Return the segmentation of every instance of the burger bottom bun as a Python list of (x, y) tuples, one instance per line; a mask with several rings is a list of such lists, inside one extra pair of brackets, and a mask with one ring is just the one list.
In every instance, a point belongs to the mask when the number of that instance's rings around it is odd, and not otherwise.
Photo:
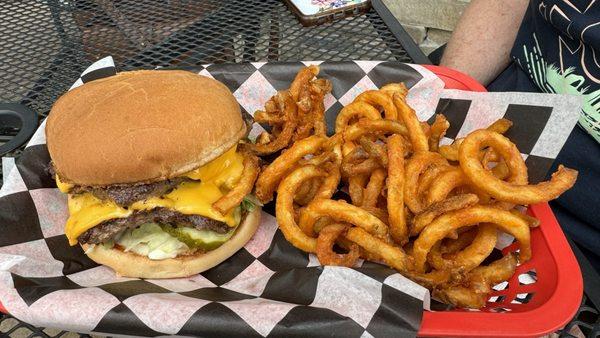
[(162, 278), (169, 278), (188, 277), (207, 270), (221, 263), (234, 254), (250, 240), (258, 228), (260, 222), (261, 208), (255, 207), (253, 211), (248, 213), (236, 230), (231, 238), (216, 249), (208, 252), (191, 255), (186, 255), (174, 258), (161, 260), (151, 260), (146, 257), (130, 252), (125, 252), (116, 248), (109, 249), (101, 245), (97, 245), (90, 249), (90, 244), (81, 244), (84, 250), (89, 258), (98, 263), (112, 268), (119, 276), (157, 279)]

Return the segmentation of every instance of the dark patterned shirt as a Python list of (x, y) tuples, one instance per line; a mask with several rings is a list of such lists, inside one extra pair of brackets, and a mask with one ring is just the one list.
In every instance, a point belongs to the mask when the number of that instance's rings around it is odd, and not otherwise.
[(531, 0), (511, 54), (516, 61), (543, 92), (581, 95), (584, 101), (579, 124), (600, 143), (600, 0)]

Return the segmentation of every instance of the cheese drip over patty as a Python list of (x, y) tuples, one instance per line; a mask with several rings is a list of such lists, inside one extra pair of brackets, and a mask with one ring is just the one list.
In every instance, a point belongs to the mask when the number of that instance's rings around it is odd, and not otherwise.
[[(167, 194), (138, 201), (126, 207), (122, 207), (110, 200), (102, 200), (89, 193), (69, 194), (68, 201), (69, 218), (65, 226), (65, 233), (71, 245), (76, 245), (78, 237), (86, 231), (103, 222), (111, 219), (128, 217), (136, 211), (149, 210), (159, 207), (169, 208), (183, 214), (204, 216), (225, 223), (232, 228), (240, 223), (239, 214), (232, 210), (225, 215), (221, 215), (218, 211), (212, 208), (212, 204), (220, 198), (239, 181), (243, 170), (243, 156), (235, 151), (237, 147), (233, 147), (224, 154), (207, 164), (199, 168), (182, 175), (193, 180), (182, 183)], [(72, 189), (73, 185), (63, 182), (56, 176), (57, 187), (66, 194)]]

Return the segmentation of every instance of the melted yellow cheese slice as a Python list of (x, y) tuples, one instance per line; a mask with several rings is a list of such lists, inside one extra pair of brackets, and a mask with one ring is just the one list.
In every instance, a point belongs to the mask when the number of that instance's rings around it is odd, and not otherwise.
[(127, 217), (132, 214), (132, 210), (128, 210), (121, 207), (111, 201), (103, 201), (97, 198), (90, 193), (82, 193), (84, 194), (70, 195), (68, 199), (68, 207), (70, 215), (65, 226), (65, 233), (71, 246), (77, 244), (77, 238), (83, 233), (89, 229), (102, 222), (110, 219)]
[(64, 193), (68, 193), (74, 186), (74, 185), (69, 183), (63, 182), (60, 180), (58, 175), (55, 175), (55, 178), (56, 184), (59, 190)]
[(236, 147), (233, 147), (220, 157), (199, 168), (182, 175), (194, 180), (198, 180), (206, 182), (209, 181), (213, 182), (218, 186), (230, 189), (239, 181), (243, 170), (243, 156), (236, 152)]
[[(232, 210), (227, 215), (222, 215), (212, 208), (212, 204), (222, 197), (224, 193), (236, 184), (240, 179), (243, 168), (243, 156), (236, 152), (235, 147), (203, 167), (182, 175), (192, 178), (196, 182), (184, 182), (168, 194), (158, 197), (152, 197), (145, 200), (136, 202), (126, 208), (121, 207), (112, 201), (99, 199), (89, 193), (70, 195), (68, 203), (70, 216), (66, 224), (65, 232), (71, 246), (77, 244), (77, 238), (86, 231), (100, 223), (110, 219), (127, 217), (137, 210), (149, 210), (159, 207), (168, 208), (186, 214), (203, 216), (226, 223), (231, 227), (236, 227), (240, 220), (239, 214)], [(57, 186), (62, 191), (57, 178)]]

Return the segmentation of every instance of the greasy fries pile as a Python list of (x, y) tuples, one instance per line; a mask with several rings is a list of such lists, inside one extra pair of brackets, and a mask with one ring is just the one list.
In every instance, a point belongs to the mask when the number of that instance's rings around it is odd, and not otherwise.
[[(332, 87), (327, 80), (316, 78), (318, 67), (310, 66), (300, 71), (289, 90), (278, 93), (265, 106), (265, 111), (257, 112), (256, 121), (271, 125), (272, 134), (264, 133), (251, 148), (259, 155), (269, 155), (281, 150), (281, 154), (262, 169), (255, 184), (255, 195), (263, 204), (271, 201), (276, 191), (276, 219), (287, 240), (297, 248), (316, 255), (323, 265), (353, 266), (361, 258), (385, 264), (430, 289), (435, 298), (458, 307), (479, 308), (484, 306), (493, 285), (511, 277), (518, 263), (531, 259), (530, 228), (540, 225), (537, 220), (520, 212), (522, 206), (554, 199), (575, 183), (577, 172), (560, 166), (550, 181), (528, 185), (527, 168), (516, 146), (503, 135), (513, 123), (503, 118), (486, 129), (475, 131), (450, 145), (438, 145), (450, 125), (443, 115), (437, 115), (432, 125), (419, 121), (414, 110), (406, 103), (407, 89), (402, 82), (362, 93), (337, 116), (334, 136), (327, 137), (322, 99)], [(519, 250), (487, 265), (481, 265), (495, 247), (499, 231), (512, 235), (519, 244)], [(351, 202), (331, 199), (338, 190), (348, 192)]]

